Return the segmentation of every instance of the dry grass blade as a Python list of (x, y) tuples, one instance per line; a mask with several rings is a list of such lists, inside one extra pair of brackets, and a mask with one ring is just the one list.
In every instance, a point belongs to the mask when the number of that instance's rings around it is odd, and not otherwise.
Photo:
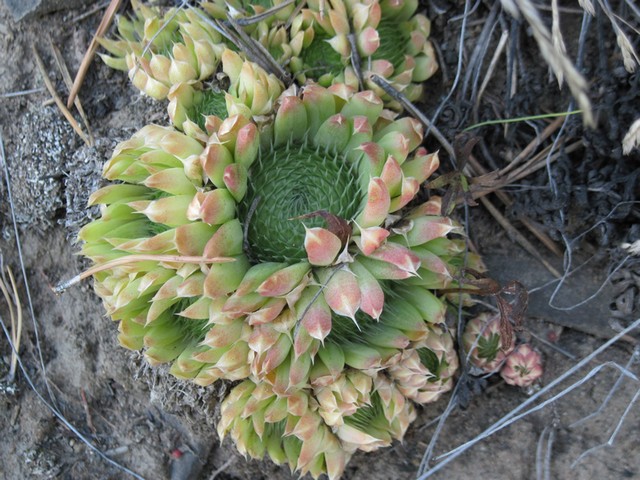
[[(559, 13), (558, 0), (552, 0), (551, 6), (552, 10), (552, 43), (554, 48), (559, 55), (566, 56), (566, 47), (562, 35), (560, 27), (560, 17)], [(563, 72), (559, 72), (557, 77), (560, 88), (563, 83), (564, 79)]]
[(405, 110), (424, 125), (427, 129), (428, 132), (432, 132), (437, 141), (441, 144), (455, 162), (456, 155), (453, 147), (449, 141), (444, 136), (420, 110), (402, 94), (398, 91), (381, 77), (375, 74), (371, 76), (371, 80), (383, 89), (388, 94), (402, 105)]
[(562, 78), (566, 80), (568, 87), (583, 113), (584, 122), (586, 126), (595, 127), (595, 120), (593, 115), (592, 106), (588, 96), (588, 87), (586, 81), (573, 64), (566, 54), (559, 52), (553, 45), (552, 35), (541, 19), (537, 9), (530, 0), (501, 0), (503, 7), (512, 15), (516, 17), (522, 16), (530, 26), (543, 57), (558, 79)]
[(211, 473), (211, 474), (208, 478), (208, 480), (215, 480), (219, 474), (223, 472), (231, 465), (236, 461), (236, 457), (232, 456), (220, 467)]
[(578, 0), (579, 5), (588, 13), (593, 16), (595, 16), (595, 9), (593, 4), (591, 0)]
[(625, 250), (630, 254), (636, 256), (640, 256), (640, 240), (636, 240), (635, 242), (631, 243), (623, 243), (621, 244), (621, 248)]
[(290, 85), (292, 81), (291, 77), (273, 57), (263, 45), (248, 35), (235, 19), (228, 17), (228, 23), (232, 26), (239, 36), (242, 42), (240, 46), (243, 50), (252, 60), (260, 65), (268, 72), (273, 74), (281, 80), (286, 85)]
[[(509, 175), (510, 183), (516, 182), (526, 177), (540, 169), (547, 166), (547, 162), (552, 163), (559, 159), (561, 155), (571, 153), (580, 149), (584, 148), (584, 144), (581, 139), (563, 147), (563, 152), (556, 152), (549, 156), (549, 153), (553, 151), (553, 146), (550, 146), (546, 149), (535, 156), (523, 166), (513, 172)], [(560, 141), (564, 142), (564, 138), (560, 136)]]
[[(49, 42), (54, 55), (55, 60), (59, 70), (61, 73), (66, 86), (71, 92), (73, 85), (69, 71), (60, 51), (53, 43), (49, 37)], [(95, 142), (88, 120), (78, 95), (77, 94), (74, 100), (74, 105), (78, 111), (82, 119), (88, 134), (89, 142), (89, 146), (94, 146)]]
[(544, 129), (542, 133), (532, 140), (505, 168), (501, 170), (501, 174), (504, 175), (514, 168), (518, 167), (522, 162), (526, 160), (529, 156), (543, 141), (547, 139), (560, 128), (564, 121), (565, 120), (561, 117), (555, 120)]
[(640, 60), (633, 47), (631, 42), (618, 23), (614, 14), (607, 0), (599, 0), (599, 4), (602, 10), (609, 20), (616, 35), (616, 40), (623, 57), (623, 62), (626, 70), (631, 73), (635, 72), (636, 68), (640, 62)]
[[(242, 26), (246, 26), (254, 24), (259, 22), (270, 17), (276, 13), (294, 3), (297, 0), (287, 0), (280, 4), (274, 6), (268, 9), (261, 13), (248, 17), (242, 17), (236, 18), (238, 24)], [(231, 8), (229, 4), (227, 8)]]
[[(364, 90), (364, 82), (362, 74), (361, 64), (361, 60), (358, 51), (356, 38), (354, 33), (349, 33), (347, 36), (350, 45), (351, 53), (350, 57), (351, 65), (356, 75), (358, 82), (359, 90)], [(352, 29), (353, 32), (353, 26)]]
[(23, 323), (22, 307), (18, 293), (17, 286), (11, 269), (7, 266), (6, 269), (11, 287), (11, 293), (10, 293), (3, 274), (0, 278), (0, 290), (2, 292), (9, 309), (10, 320), (11, 324), (11, 338), (14, 345), (14, 349), (11, 356), (10, 369), (8, 376), (8, 381), (13, 383), (15, 376), (20, 346), (20, 342)]
[(633, 0), (624, 0), (625, 4), (630, 8), (634, 15), (638, 18), (640, 18), (640, 9)]
[(635, 120), (624, 137), (622, 142), (623, 150), (623, 155), (628, 155), (636, 148), (640, 145), (640, 118)]
[(631, 73), (635, 72), (636, 68), (640, 61), (629, 39), (626, 35), (612, 18), (612, 24), (614, 25), (614, 29), (616, 33), (617, 42), (622, 52), (624, 65), (626, 70)]
[(27, 95), (41, 92), (45, 90), (44, 88), (33, 88), (35, 89), (30, 89), (21, 91), (11, 92), (0, 94), (0, 98), (10, 98)]
[(75, 23), (79, 22), (101, 10), (105, 8), (109, 5), (110, 1), (110, 0), (106, 1), (101, 4), (97, 5), (85, 12), (75, 17), (71, 20), (71, 23)]
[(478, 112), (477, 111), (480, 105), (480, 102), (485, 90), (487, 87), (489, 82), (492, 77), (499, 60), (507, 44), (509, 37), (508, 31), (504, 31), (501, 36), (484, 78), (479, 90), (477, 98), (474, 107), (474, 112)]
[(98, 432), (97, 431), (93, 423), (93, 422), (88, 402), (86, 396), (84, 389), (80, 389), (81, 398), (85, 415), (87, 425), (94, 435)]
[[(544, 160), (554, 152), (556, 146), (560, 146), (563, 147), (566, 139), (561, 135), (554, 140), (554, 144), (547, 146), (539, 152), (517, 168), (509, 172), (508, 176), (516, 181), (528, 175), (528, 173), (532, 173), (543, 166), (544, 166), (542, 160)], [(582, 144), (581, 140), (579, 143)]]
[[(522, 224), (533, 234), (552, 252), (558, 257), (562, 257), (562, 252), (556, 244), (546, 233), (542, 231), (527, 217), (518, 218)], [(470, 155), (468, 164), (466, 168), (470, 170), (473, 175), (483, 175), (488, 173), (473, 155)], [(510, 207), (513, 203), (513, 201), (507, 193), (501, 190), (496, 190), (496, 194), (501, 201), (506, 207)]]
[(85, 134), (81, 127), (68, 109), (62, 101), (56, 91), (47, 73), (43, 62), (36, 50), (35, 46), (32, 45), (31, 47), (39, 69), (47, 88), (53, 99), (60, 110), (72, 127), (87, 145), (90, 145), (89, 137)]
[(500, 4), (496, 2), (492, 6), (487, 16), (483, 21), (484, 25), (481, 32), (477, 38), (473, 51), (467, 63), (461, 89), (458, 93), (458, 98), (466, 98), (469, 86), (472, 86), (471, 100), (473, 101), (476, 97), (477, 91), (477, 86), (481, 72), (485, 57), (486, 57), (490, 48), (491, 38), (496, 27), (499, 23), (498, 16), (500, 9)]
[[(231, 42), (246, 55), (248, 59), (256, 63), (262, 68), (268, 72), (273, 74), (287, 85), (291, 84), (292, 80), (289, 74), (275, 60), (263, 45), (248, 35), (241, 26), (238, 21), (229, 15), (226, 22), (219, 22), (211, 18), (198, 9), (190, 5), (186, 6), (203, 21), (212, 27)], [(183, 0), (184, 6), (187, 0)]]
[[(298, 15), (302, 9), (306, 6), (306, 0), (301, 0), (294, 9), (288, 19), (284, 26), (284, 29), (288, 31), (293, 21)], [(322, 5), (321, 3), (321, 7), (322, 9)]]
[(534, 157), (515, 171), (508, 174), (504, 174), (504, 169), (496, 171), (477, 177), (471, 179), (470, 192), (473, 199), (477, 199), (518, 181), (543, 168), (559, 159), (561, 155), (571, 153), (584, 147), (582, 140), (579, 140), (564, 147), (563, 152), (558, 152), (550, 156), (548, 156), (553, 146), (547, 147)]
[(61, 293), (68, 288), (93, 275), (102, 271), (116, 267), (143, 261), (155, 261), (169, 263), (209, 264), (210, 263), (226, 263), (235, 261), (235, 259), (226, 257), (213, 257), (166, 255), (139, 254), (135, 255), (130, 255), (118, 258), (92, 267), (66, 281), (60, 283), (52, 289), (57, 294)]
[(539, 262), (543, 264), (548, 271), (557, 278), (561, 278), (562, 276), (550, 263), (546, 261), (542, 255), (538, 251), (533, 244), (532, 244), (511, 224), (507, 218), (503, 216), (495, 206), (486, 198), (482, 197), (480, 200), (482, 204), (515, 241), (521, 246), (530, 254), (536, 258)]
[(551, 447), (555, 438), (555, 428), (552, 426), (546, 426), (540, 435), (536, 451), (536, 480), (550, 480), (550, 459)]
[(95, 53), (98, 47), (98, 39), (104, 35), (112, 22), (116, 12), (120, 5), (122, 0), (112, 0), (108, 7), (94, 36), (91, 41), (89, 46), (82, 61), (79, 69), (72, 85), (67, 102), (67, 108), (71, 108), (78, 93), (81, 87), (89, 67), (95, 55)]

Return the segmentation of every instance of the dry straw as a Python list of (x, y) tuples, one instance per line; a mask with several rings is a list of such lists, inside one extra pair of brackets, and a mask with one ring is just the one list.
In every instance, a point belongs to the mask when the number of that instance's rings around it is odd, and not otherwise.
[(623, 155), (628, 155), (636, 148), (640, 145), (640, 118), (637, 118), (631, 126), (628, 131), (625, 135), (622, 142), (623, 150)]
[(560, 84), (565, 80), (572, 94), (583, 113), (584, 122), (586, 126), (595, 127), (595, 121), (592, 106), (588, 96), (588, 86), (585, 79), (576, 68), (571, 60), (563, 50), (553, 45), (559, 43), (559, 39), (554, 40), (552, 34), (542, 20), (537, 9), (530, 0), (501, 0), (502, 5), (512, 16), (525, 19), (531, 28), (533, 35), (537, 42), (542, 56), (556, 76)]

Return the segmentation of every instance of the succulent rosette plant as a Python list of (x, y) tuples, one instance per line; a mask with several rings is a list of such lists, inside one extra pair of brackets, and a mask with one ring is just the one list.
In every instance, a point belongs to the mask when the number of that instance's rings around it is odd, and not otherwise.
[(225, 76), (224, 82), (229, 85), (223, 89), (193, 81), (178, 83), (171, 88), (167, 96), (170, 102), (168, 108), (169, 116), (173, 125), (178, 129), (183, 131), (206, 142), (208, 137), (208, 131), (215, 131), (222, 120), (234, 115), (241, 114), (248, 118), (265, 116), (273, 112), (276, 100), (284, 89), (282, 83), (273, 75), (266, 72), (256, 64), (245, 60), (238, 54), (226, 48), (221, 56), (222, 72)]
[(428, 40), (430, 32), (430, 22), (424, 15), (416, 13), (418, 1), (337, 0), (330, 2), (312, 1), (293, 19), (288, 37), (276, 33), (277, 25), (270, 34), (263, 33), (261, 39), (279, 61), (287, 61), (291, 70), (301, 83), (311, 79), (325, 86), (335, 83), (345, 83), (355, 88), (360, 85), (352, 60), (352, 49), (356, 48), (360, 63), (359, 67), (366, 86), (382, 98), (392, 108), (399, 108), (398, 104), (369, 78), (374, 74), (382, 77), (411, 100), (417, 100), (423, 91), (421, 83), (438, 71), (433, 46)]
[[(352, 62), (352, 49), (356, 47), (365, 87), (372, 90), (392, 108), (399, 109), (399, 105), (369, 78), (374, 74), (383, 77), (411, 100), (417, 100), (422, 92), (422, 83), (438, 69), (433, 47), (429, 41), (430, 23), (425, 16), (416, 12), (418, 5), (417, 1), (339, 0), (328, 2), (313, 0), (297, 13), (294, 2), (241, 28), (261, 42), (276, 60), (290, 69), (301, 84), (310, 79), (324, 86), (342, 82), (356, 89), (361, 86)], [(179, 89), (171, 96), (211, 105), (211, 100), (203, 101), (204, 82), (215, 73), (226, 44), (223, 37), (207, 18), (223, 20), (229, 17), (245, 17), (252, 13), (259, 14), (285, 3), (281, 1), (267, 2), (260, 5), (247, 2), (200, 2), (201, 10), (172, 8), (162, 14), (159, 9), (134, 1), (134, 15), (131, 19), (119, 17), (117, 40), (102, 39), (101, 43), (110, 54), (101, 56), (110, 67), (128, 71), (134, 86), (155, 99), (165, 99), (173, 87)]]
[[(117, 147), (102, 174), (113, 183), (92, 194), (90, 203), (101, 207), (101, 217), (81, 229), (82, 253), (98, 264), (94, 285), (110, 316), (119, 323), (119, 341), (127, 348), (142, 349), (150, 364), (171, 362), (171, 374), (206, 386), (219, 379), (244, 380), (225, 401), (220, 433), (229, 433), (242, 451), (257, 458), (265, 454), (304, 473), (339, 475), (353, 450), (370, 451), (402, 438), (415, 413), (413, 404), (432, 401), (449, 388), (457, 364), (451, 335), (443, 329), (445, 302), (430, 290), (457, 286), (461, 249), (458, 240), (447, 237), (462, 230), (452, 219), (440, 215), (440, 200), (417, 201), (419, 187), (438, 167), (438, 155), (421, 148), (422, 127), (411, 118), (398, 119), (383, 108), (383, 101), (371, 91), (357, 92), (342, 83), (326, 88), (310, 83), (299, 93), (289, 88), (274, 103), (276, 112), (258, 120), (246, 101), (231, 105), (226, 119), (209, 117), (198, 135), (149, 124)], [(228, 75), (238, 79), (238, 90), (257, 92), (260, 75)], [(234, 53), (228, 53), (229, 64), (246, 71)]]
[(268, 385), (263, 383), (257, 384), (250, 380), (245, 380), (233, 389), (223, 402), (221, 408), (221, 419), (217, 427), (218, 434), (222, 440), (229, 433), (240, 452), (253, 458), (262, 458), (266, 453), (277, 464), (287, 464), (292, 471), (299, 470), (301, 475), (311, 473), (314, 478), (326, 473), (332, 480), (340, 477), (351, 455), (343, 446), (339, 439), (323, 421), (317, 411), (317, 404), (309, 393), (301, 390), (287, 397), (278, 396)]
[[(261, 458), (267, 455), (277, 464), (287, 463), (292, 471), (298, 470), (301, 475), (311, 473), (314, 478), (326, 473), (330, 479), (339, 478), (351, 456), (356, 450), (371, 451), (388, 446), (395, 440), (401, 440), (416, 415), (414, 405), (400, 393), (392, 382), (380, 374), (372, 378), (362, 373), (350, 371), (345, 373), (330, 395), (320, 395), (320, 401), (307, 389), (301, 389), (289, 395), (284, 396), (277, 394), (267, 383), (257, 383), (249, 378), (234, 388), (221, 405), (221, 418), (217, 428), (220, 439), (230, 434), (240, 452), (253, 458)], [(348, 407), (335, 404), (333, 410), (341, 412), (338, 422), (334, 414), (328, 412), (327, 405), (334, 402), (326, 397), (347, 399)], [(347, 386), (348, 391), (341, 394), (338, 390), (339, 386)], [(373, 384), (376, 390), (369, 391)]]
[(424, 404), (436, 401), (444, 393), (452, 389), (453, 385), (453, 378), (458, 369), (459, 362), (451, 334), (439, 325), (431, 325), (427, 337), (412, 348), (404, 350), (398, 363), (388, 368), (389, 375), (394, 381), (403, 395), (417, 403)]
[(101, 54), (103, 61), (112, 68), (127, 71), (133, 84), (144, 93), (157, 100), (165, 99), (173, 86), (185, 82), (201, 82), (208, 79), (216, 72), (225, 46), (221, 35), (193, 9), (184, 9), (172, 8), (161, 14), (158, 8), (148, 6), (136, 0), (132, 0), (134, 14), (133, 18), (118, 17), (118, 35), (116, 40), (103, 38), (99, 41), (109, 54)]
[(360, 408), (371, 403), (371, 393), (373, 385), (372, 377), (360, 371), (354, 370), (345, 370), (336, 379), (318, 378), (313, 382), (313, 393), (319, 405), (319, 413), (326, 424), (333, 427), (343, 425), (345, 416), (353, 415)]
[(344, 423), (334, 428), (336, 435), (340, 440), (344, 450), (351, 452), (358, 450), (369, 452), (382, 448), (390, 446), (394, 440), (402, 440), (408, 427), (417, 416), (413, 403), (406, 398), (384, 374), (379, 374), (374, 377), (374, 384), (375, 390), (372, 394), (370, 404), (359, 408), (354, 414), (344, 417)]
[(503, 339), (500, 327), (500, 319), (499, 315), (487, 313), (483, 313), (468, 321), (465, 327), (462, 338), (465, 351), (469, 354), (469, 358), (472, 364), (486, 373), (491, 373), (497, 371), (514, 348), (515, 337), (512, 332), (512, 338), (507, 339)]
[(508, 356), (500, 372), (501, 376), (508, 384), (521, 387), (529, 387), (542, 377), (543, 371), (541, 355), (528, 344), (524, 343), (517, 346)]

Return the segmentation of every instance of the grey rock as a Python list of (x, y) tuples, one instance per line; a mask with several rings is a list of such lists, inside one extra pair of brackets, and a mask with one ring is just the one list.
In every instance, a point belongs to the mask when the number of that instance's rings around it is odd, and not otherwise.
[(28, 17), (45, 14), (60, 10), (74, 8), (95, 3), (95, 0), (4, 0), (5, 4), (16, 22)]
[[(536, 260), (515, 246), (511, 246), (507, 252), (495, 249), (488, 249), (483, 252), (483, 259), (489, 270), (489, 276), (497, 280), (503, 285), (512, 280), (517, 280), (529, 290), (534, 289), (534, 293), (530, 293), (527, 316), (536, 317), (564, 327), (571, 328), (600, 338), (611, 338), (617, 333), (610, 325), (611, 312), (609, 306), (615, 296), (612, 285), (605, 281), (607, 277), (606, 268), (596, 262), (589, 262), (564, 281), (554, 296), (558, 284), (552, 275)], [(588, 259), (581, 255), (575, 255), (573, 267), (581, 265)], [(555, 265), (560, 271), (562, 265)]]

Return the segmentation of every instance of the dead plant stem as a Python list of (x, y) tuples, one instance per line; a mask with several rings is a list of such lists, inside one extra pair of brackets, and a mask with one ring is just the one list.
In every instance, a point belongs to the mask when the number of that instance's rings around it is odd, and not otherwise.
[(56, 91), (54, 86), (47, 73), (46, 68), (34, 45), (31, 45), (35, 60), (48, 90), (61, 112), (76, 132), (88, 146), (90, 144), (90, 140), (59, 96)]
[(67, 108), (71, 108), (85, 78), (98, 46), (98, 39), (105, 34), (112, 22), (116, 12), (120, 5), (122, 0), (112, 0), (108, 7), (84, 56), (75, 78), (67, 100)]

